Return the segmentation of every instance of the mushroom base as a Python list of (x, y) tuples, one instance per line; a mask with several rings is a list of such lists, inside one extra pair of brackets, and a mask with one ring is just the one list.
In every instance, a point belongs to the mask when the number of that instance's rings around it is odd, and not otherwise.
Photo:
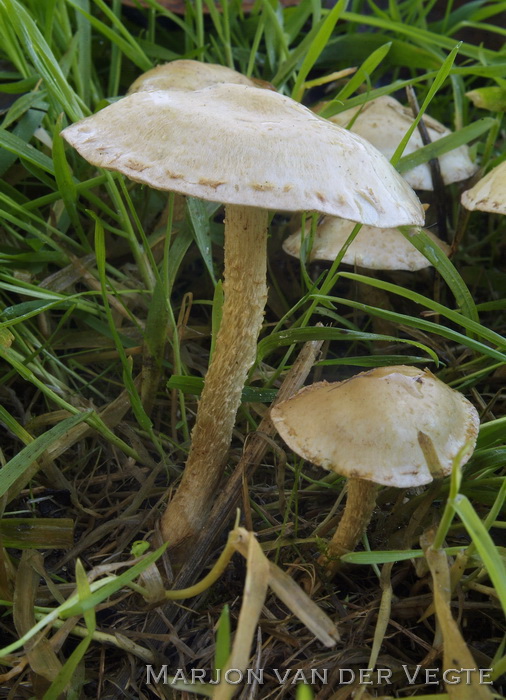
[(178, 547), (196, 535), (203, 526), (219, 486), (246, 377), (256, 358), (256, 343), (262, 324), (267, 295), (266, 276), (266, 259), (268, 211), (257, 208), (230, 205), (226, 206), (225, 240), (224, 301), (220, 326), (211, 363), (205, 378), (205, 382), (198, 408), (189, 455), (180, 485), (161, 520), (162, 537), (173, 547)]

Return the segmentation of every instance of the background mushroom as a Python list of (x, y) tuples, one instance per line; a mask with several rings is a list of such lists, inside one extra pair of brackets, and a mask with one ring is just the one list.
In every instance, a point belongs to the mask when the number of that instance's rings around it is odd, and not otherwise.
[(256, 85), (255, 81), (232, 69), (218, 64), (211, 64), (188, 59), (181, 59), (159, 65), (138, 77), (128, 90), (128, 94), (144, 91), (155, 91), (171, 89), (193, 90), (221, 83), (231, 83), (252, 86)]
[(255, 359), (257, 337), (261, 327), (266, 299), (266, 241), (269, 209), (290, 211), (313, 210), (379, 226), (423, 224), (423, 210), (412, 190), (378, 151), (359, 137), (324, 120), (291, 99), (270, 91), (241, 85), (221, 84), (194, 91), (171, 90), (135, 93), (64, 130), (63, 135), (90, 163), (121, 172), (134, 180), (161, 189), (226, 203), (225, 234), (225, 299), (219, 332), (199, 405), (189, 456), (179, 488), (162, 519), (163, 537), (175, 546), (198, 531), (204, 522), (220, 479), (245, 379)]
[[(378, 270), (403, 270), (416, 271), (427, 267), (431, 264), (405, 237), (397, 228), (380, 228), (364, 225), (344, 254), (342, 263)], [(355, 226), (354, 222), (339, 218), (326, 216), (317, 226), (309, 255), (309, 260), (335, 260)], [(300, 259), (301, 231), (299, 230), (288, 237), (283, 244), (283, 249), (289, 254)], [(450, 248), (429, 230), (423, 230), (448, 256)], [(305, 226), (309, 234), (310, 223)]]
[[(329, 118), (333, 123), (345, 127), (352, 121), (350, 129), (369, 141), (390, 160), (404, 135), (413, 122), (413, 112), (391, 96), (382, 96), (362, 105), (339, 113)], [(463, 145), (439, 156), (439, 163), (444, 184), (450, 184), (469, 178), (478, 168), (470, 159), (467, 146)], [(429, 165), (425, 163), (404, 173), (404, 178), (415, 190), (433, 190), (432, 178)], [(450, 130), (433, 118), (425, 114), (423, 119), (432, 142), (450, 134)], [(404, 151), (405, 156), (423, 147), (422, 138), (418, 130), (414, 131)]]
[[(271, 417), (280, 435), (292, 450), (309, 461), (348, 478), (346, 506), (337, 530), (329, 545), (327, 555), (320, 560), (330, 572), (335, 571), (337, 558), (355, 547), (366, 528), (374, 509), (378, 485), (409, 488), (426, 484), (451, 472), (454, 460), (465, 444), (475, 445), (479, 427), (479, 418), (476, 410), (465, 397), (439, 380), (429, 371), (407, 366), (390, 366), (361, 373), (348, 380), (335, 383), (320, 382), (307, 387), (272, 409)], [(470, 457), (470, 450), (463, 457), (462, 464)]]
[(464, 207), (469, 210), (479, 210), (492, 213), (506, 214), (506, 161), (503, 161), (475, 184), (472, 188), (464, 192), (461, 198), (461, 202)]

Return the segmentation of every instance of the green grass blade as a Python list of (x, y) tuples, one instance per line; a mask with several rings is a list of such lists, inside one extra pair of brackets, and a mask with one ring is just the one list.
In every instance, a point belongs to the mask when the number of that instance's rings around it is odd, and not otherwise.
[(209, 222), (209, 212), (204, 202), (200, 199), (192, 197), (187, 197), (186, 201), (187, 209), (192, 227), (194, 238), (212, 281), (216, 285), (216, 278), (214, 272), (214, 263), (212, 254), (211, 239), (211, 234)]
[[(76, 82), (79, 86), (79, 93), (85, 104), (89, 105), (91, 101), (92, 73), (91, 68), (93, 59), (92, 56), (92, 45), (91, 26), (84, 14), (76, 10), (76, 17), (77, 31), (76, 36), (78, 45), (77, 54), (77, 71), (75, 71)], [(84, 12), (89, 12), (89, 0), (75, 0)]]
[(41, 518), (37, 517), (27, 518), (0, 518), (0, 537), (3, 547), (19, 549), (70, 549), (74, 543), (74, 521), (69, 518)]
[[(176, 389), (186, 394), (200, 396), (204, 385), (204, 379), (200, 377), (178, 375), (173, 374), (167, 383), (167, 389)], [(241, 400), (244, 403), (254, 402), (270, 404), (276, 398), (277, 390), (251, 386), (245, 386), (242, 391)]]
[(456, 311), (454, 311), (441, 304), (410, 289), (374, 278), (354, 273), (348, 273), (342, 272), (340, 276), (375, 287), (408, 299), (429, 309), (445, 317), (476, 335), (506, 351), (506, 338)]
[(460, 43), (452, 50), (443, 63), (434, 80), (424, 100), (416, 117), (399, 144), (390, 161), (392, 165), (396, 166), (407, 144), (418, 125), (434, 96), (443, 84), (450, 73), (460, 47)]
[(100, 0), (93, 0), (111, 21), (114, 26), (121, 32), (117, 33), (103, 22), (86, 11), (78, 4), (77, 0), (66, 0), (66, 2), (83, 15), (94, 28), (101, 33), (114, 44), (136, 65), (143, 71), (147, 71), (154, 67), (152, 63), (113, 12)]
[(52, 160), (47, 156), (39, 151), (17, 135), (4, 129), (0, 129), (0, 146), (19, 158), (35, 165), (51, 175), (54, 175), (54, 168)]
[(487, 530), (466, 496), (459, 494), (454, 500), (452, 506), (461, 519), (473, 542), (493, 584), (501, 604), (504, 612), (506, 613), (506, 567), (495, 546)]
[[(53, 444), (65, 435), (73, 427), (84, 421), (92, 415), (92, 411), (86, 411), (70, 417), (69, 417), (51, 429), (40, 435), (27, 445), (0, 470), (0, 497), (4, 495), (19, 476)], [(6, 412), (4, 408), (0, 405), (0, 417), (4, 420)]]
[(481, 426), (477, 444), (478, 448), (484, 448), (492, 445), (500, 441), (503, 441), (506, 434), (506, 416), (487, 422)]
[(473, 297), (460, 275), (450, 260), (443, 252), (429, 237), (423, 230), (417, 230), (415, 234), (409, 227), (398, 227), (408, 241), (412, 243), (429, 261), (441, 275), (454, 295), (456, 302), (462, 313), (470, 319), (479, 322), (479, 317)]
[(429, 161), (430, 159), (439, 157), (444, 154), (476, 139), (489, 130), (496, 124), (496, 120), (487, 116), (455, 132), (436, 140), (429, 144), (400, 159), (396, 167), (399, 173), (404, 173), (413, 168)]
[[(364, 565), (368, 565), (388, 563), (401, 561), (405, 561), (411, 559), (423, 558), (424, 554), (423, 550), (415, 550), (410, 550), (367, 551), (354, 552), (343, 555), (341, 558), (342, 562)], [(455, 555), (462, 551), (463, 546), (457, 547), (449, 547), (445, 548), (446, 553), (450, 555)]]
[(225, 605), (222, 610), (219, 620), (216, 634), (214, 663), (215, 679), (218, 677), (217, 671), (220, 671), (226, 668), (226, 664), (231, 652), (231, 626), (229, 605)]
[[(421, 343), (411, 340), (372, 333), (325, 327), (306, 327), (304, 328), (295, 328), (273, 334), (261, 340), (258, 345), (257, 358), (259, 362), (272, 352), (281, 347), (303, 342), (315, 340), (363, 341), (384, 340), (406, 343), (420, 349), (428, 354), (437, 365), (439, 360), (433, 350)], [(311, 295), (315, 300), (319, 295)], [(355, 302), (349, 302), (350, 306)], [(341, 304), (344, 300), (339, 300)], [(330, 297), (324, 297), (330, 300)]]
[(88, 113), (86, 107), (70, 87), (62, 70), (52, 51), (31, 16), (18, 0), (0, 0), (0, 8), (3, 7), (27, 54), (33, 62), (34, 66), (45, 83), (49, 93), (55, 102), (55, 106), (58, 111), (64, 110), (72, 121), (77, 121)]
[(124, 586), (129, 584), (160, 557), (168, 545), (164, 545), (153, 552), (147, 555), (140, 561), (128, 568), (125, 572), (118, 576), (109, 576), (94, 582), (90, 585), (91, 593), (84, 601), (80, 601), (77, 594), (72, 595), (69, 599), (40, 619), (30, 630), (8, 646), (0, 649), (0, 659), (10, 654), (23, 646), (40, 631), (45, 629), (47, 625), (60, 618), (66, 619), (70, 617), (83, 615), (88, 610), (94, 608), (107, 598), (121, 590)]
[(82, 229), (77, 209), (77, 191), (71, 171), (66, 158), (65, 150), (63, 140), (60, 134), (62, 126), (60, 117), (56, 123), (53, 135), (53, 154), (54, 172), (59, 191), (71, 220), (85, 247), (88, 245)]
[(334, 28), (342, 13), (348, 4), (348, 0), (339, 0), (330, 11), (322, 23), (309, 48), (305, 53), (292, 93), (292, 98), (298, 101), (301, 101), (304, 90), (304, 82), (327, 43)]
[[(466, 346), (480, 354), (490, 357), (502, 363), (506, 362), (506, 353), (495, 349), (478, 341), (471, 337), (464, 335), (445, 326), (420, 318), (378, 308), (359, 302), (343, 298), (330, 297), (326, 295), (312, 294), (311, 298), (359, 309), (369, 314), (392, 322), (399, 326), (405, 326), (417, 328), (423, 331), (435, 334), (462, 345)], [(394, 342), (406, 342), (401, 338), (396, 338)], [(423, 350), (429, 351), (424, 345)], [(431, 350), (431, 357), (434, 353)], [(370, 334), (373, 338), (375, 334)], [(391, 339), (387, 335), (385, 338)], [(377, 336), (378, 339), (383, 336)], [(264, 340), (259, 345), (261, 346)]]
[[(94, 609), (87, 609), (84, 614), (84, 618), (88, 634), (77, 646), (60, 670), (43, 697), (43, 700), (58, 700), (61, 696), (63, 692), (71, 683), (78, 666), (82, 661), (93, 639), (93, 635), (96, 629), (96, 618)], [(79, 599), (86, 600), (91, 594), (91, 589), (85, 572), (81, 562), (77, 559), (76, 566), (76, 581)]]
[[(18, 143), (28, 144), (34, 133), (38, 127), (40, 127), (44, 114), (39, 110), (29, 109), (14, 128), (12, 132), (6, 132), (0, 131), (0, 134), (9, 133), (21, 140)], [(0, 178), (14, 163), (18, 156), (13, 143), (13, 150), (7, 150), (6, 148), (0, 149)]]
[[(362, 15), (351, 12), (344, 12), (342, 18), (343, 20), (384, 29), (397, 36), (406, 36), (423, 47), (430, 46), (436, 46), (449, 51), (455, 47), (455, 40), (447, 36), (426, 30), (420, 28), (410, 24), (393, 22), (389, 19), (385, 19), (368, 15)], [(493, 50), (489, 50), (482, 47), (463, 42), (460, 51), (462, 55), (480, 62), (486, 61), (492, 63), (497, 60), (497, 54)]]
[(371, 74), (384, 59), (388, 54), (393, 43), (389, 42), (384, 44), (370, 54), (365, 60), (354, 75), (348, 80), (346, 84), (339, 92), (334, 99), (337, 101), (344, 101), (360, 87), (364, 81), (369, 81)]
[[(324, 20), (315, 25), (299, 44), (290, 54), (288, 58), (282, 62), (271, 81), (275, 87), (280, 88), (285, 82), (291, 73), (295, 70), (298, 63), (303, 60), (306, 53), (313, 43), (320, 30)], [(273, 11), (266, 0), (265, 1), (265, 9), (269, 8), (271, 13)], [(281, 40), (285, 42), (284, 35)], [(282, 28), (278, 29), (282, 34)]]
[(105, 238), (103, 227), (99, 219), (95, 217), (95, 248), (98, 276), (101, 284), (104, 307), (111, 335), (113, 339), (123, 367), (123, 379), (131, 401), (132, 409), (140, 426), (149, 433), (152, 434), (152, 422), (143, 407), (140, 396), (134, 383), (132, 375), (132, 366), (130, 361), (125, 352), (124, 347), (116, 327), (109, 303), (107, 286), (106, 271)]
[(123, 573), (118, 576), (108, 577), (109, 580), (97, 581), (95, 586), (91, 586), (91, 594), (81, 601), (75, 595), (60, 607), (60, 616), (63, 620), (76, 615), (84, 615), (86, 611), (94, 608), (126, 585), (130, 583), (135, 579), (161, 556), (168, 545), (164, 544), (163, 546), (145, 556), (142, 560), (131, 566)]

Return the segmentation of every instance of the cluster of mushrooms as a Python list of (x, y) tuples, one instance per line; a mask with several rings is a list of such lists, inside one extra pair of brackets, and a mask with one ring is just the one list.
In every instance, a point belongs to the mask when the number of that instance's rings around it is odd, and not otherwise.
[[(387, 160), (408, 128), (410, 117), (398, 102), (389, 97), (371, 101), (360, 111), (343, 112), (330, 121), (268, 87), (225, 67), (182, 60), (158, 67), (135, 81), (126, 97), (64, 130), (61, 135), (91, 164), (123, 173), (133, 180), (156, 188), (225, 204), (225, 258), (223, 315), (200, 400), (187, 463), (178, 489), (161, 520), (162, 537), (174, 547), (190, 540), (203, 526), (220, 483), (244, 383), (255, 360), (257, 339), (262, 325), (266, 300), (266, 245), (270, 211), (315, 212), (324, 215), (313, 245), (312, 258), (335, 257), (356, 222), (364, 225), (343, 261), (379, 268), (386, 250), (394, 251), (395, 268), (415, 270), (430, 264), (397, 230), (396, 226), (423, 226), (424, 210), (410, 185), (422, 189), (432, 186), (427, 166), (420, 166), (402, 178)], [(479, 421), (473, 405), (426, 370), (400, 366), (371, 370), (344, 382), (312, 385), (272, 410), (272, 418), (281, 436), (295, 452), (328, 469), (340, 470), (348, 476), (348, 504), (328, 554), (331, 560), (354, 548), (371, 515), (378, 483), (406, 487), (425, 484), (448, 473), (464, 444), (475, 445)], [(440, 158), (445, 183), (469, 177), (477, 170), (463, 147)], [(495, 186), (492, 172), (464, 196), (463, 205), (474, 208), (476, 200), (494, 199)], [(429, 118), (428, 125), (433, 140), (448, 133), (442, 125)], [(297, 255), (301, 237), (299, 232), (285, 242), (287, 252)], [(379, 122), (387, 119), (389, 139), (379, 133)], [(413, 134), (407, 152), (421, 147), (417, 134)], [(380, 462), (378, 444), (385, 444), (386, 455)], [(245, 275), (243, 261), (249, 264)]]

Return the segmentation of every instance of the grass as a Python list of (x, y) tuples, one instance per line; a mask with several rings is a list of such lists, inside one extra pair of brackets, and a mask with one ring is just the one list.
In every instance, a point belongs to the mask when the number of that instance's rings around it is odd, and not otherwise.
[[(505, 218), (459, 209), (461, 184), (445, 188), (450, 235), (460, 243), (450, 261), (436, 252), (422, 233), (409, 239), (431, 260), (435, 271), (373, 275), (334, 264), (300, 264), (287, 258), (280, 247), (291, 222), (277, 213), (270, 226), (269, 301), (255, 366), (244, 392), (220, 503), (229, 504), (210, 523), (211, 532), (175, 573), (153, 534), (169, 481), (176, 485), (187, 454), (196, 405), (221, 309), (222, 221), (220, 206), (190, 198), (182, 208), (175, 198), (94, 169), (62, 141), (60, 129), (123, 95), (138, 74), (161, 62), (184, 57), (228, 65), (310, 105), (325, 98), (325, 117), (380, 96), (414, 88), (421, 107), (456, 132), (410, 156), (394, 157), (400, 172), (465, 143), (483, 172), (505, 159), (503, 113), (478, 108), (464, 93), (484, 87), (506, 87), (503, 1), (484, 0), (470, 3), (339, 1), (331, 10), (312, 0), (288, 8), (261, 0), (246, 14), (235, 0), (218, 9), (213, 0), (187, 4), (185, 15), (176, 15), (154, 0), (124, 6), (119, 0), (0, 0), (0, 287), (1, 505), (0, 597), (3, 605), (1, 698), (118, 697), (162, 697), (187, 698), (187, 690), (146, 684), (146, 664), (167, 664), (169, 676), (179, 669), (222, 669), (226, 667), (244, 591), (244, 563), (237, 555), (211, 589), (186, 602), (157, 605), (166, 587), (184, 588), (205, 577), (223, 548), (238, 502), (244, 527), (254, 530), (265, 554), (298, 581), (306, 580), (315, 602), (339, 628), (342, 642), (326, 650), (298, 620), (302, 610), (286, 607), (270, 592), (261, 611), (259, 644), (247, 647), (249, 668), (265, 668), (265, 683), (254, 690), (256, 697), (295, 697), (295, 685), (278, 683), (272, 669), (328, 671), (325, 685), (316, 676), (312, 691), (299, 683), (298, 698), (349, 698), (357, 685), (338, 687), (338, 669), (388, 668), (392, 683), (359, 688), (360, 697), (501, 697), (506, 673), (504, 527), (506, 432), (504, 383), (506, 360)], [(419, 492), (400, 494), (384, 488), (361, 550), (345, 556), (350, 565), (332, 584), (319, 583), (314, 558), (335, 526), (343, 482), (298, 459), (274, 436), (259, 441), (254, 434), (299, 352), (318, 341), (324, 348), (307, 381), (345, 378), (364, 368), (401, 363), (426, 366), (476, 404), (483, 422), (476, 451), (462, 473)], [(402, 666), (444, 669), (450, 647), (461, 665), (491, 669), (494, 686), (409, 685)], [(231, 483), (243, 451), (258, 463), (243, 486)], [(252, 549), (246, 557), (249, 584), (254, 585), (254, 566), (267, 566)], [(140, 377), (149, 373), (150, 399), (143, 395)], [(326, 77), (354, 66), (355, 72), (334, 80)]]

